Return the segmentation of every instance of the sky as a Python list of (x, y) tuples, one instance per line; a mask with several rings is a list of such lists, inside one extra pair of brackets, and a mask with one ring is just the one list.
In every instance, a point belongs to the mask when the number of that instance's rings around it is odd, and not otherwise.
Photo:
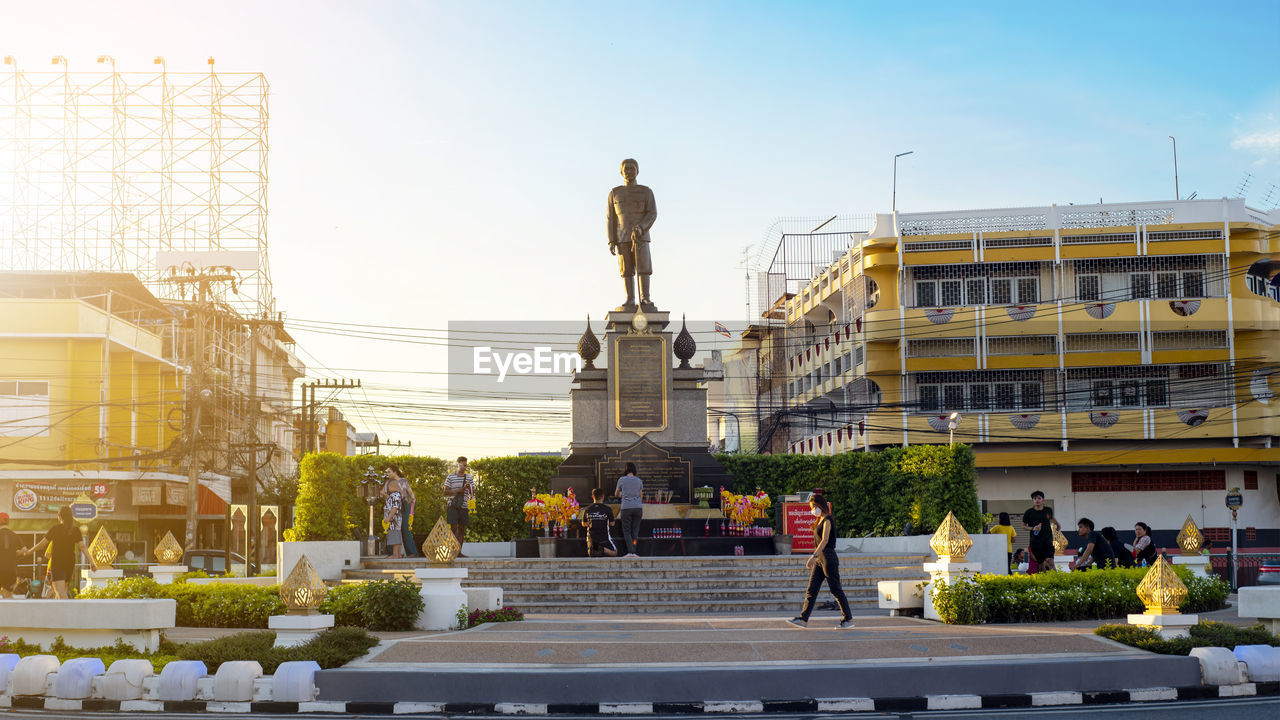
[(0, 52), (40, 70), (54, 54), (87, 71), (101, 52), (114, 55), (119, 69), (147, 71), (158, 54), (172, 71), (203, 71), (210, 55), (223, 72), (263, 72), (270, 84), (269, 224), (270, 264), (279, 309), (296, 320), (412, 328), (413, 343), (294, 329), (311, 377), (359, 377), (367, 388), (332, 398), (361, 429), (413, 444), (412, 453), (478, 456), (563, 448), (570, 438), (561, 403), (556, 412), (508, 406), (506, 419), (437, 397), (447, 376), (440, 338), (450, 321), (562, 321), (599, 319), (620, 300), (620, 280), (604, 239), (604, 201), (625, 156), (640, 160), (640, 181), (654, 189), (660, 214), (653, 230), (654, 294), (661, 308), (703, 320), (741, 321), (744, 311), (742, 252), (755, 254), (775, 218), (889, 211), (893, 154), (912, 151), (898, 166), (897, 203), (900, 212), (1171, 198), (1174, 191), (1171, 135), (1176, 137), (1180, 194), (1207, 198), (1242, 195), (1259, 208), (1280, 179), (1280, 63), (1273, 49), (1280, 2), (1081, 2), (1047, 8), (1039, 3), (701, 2), (229, 2), (225, 3), (124, 2), (0, 2)]

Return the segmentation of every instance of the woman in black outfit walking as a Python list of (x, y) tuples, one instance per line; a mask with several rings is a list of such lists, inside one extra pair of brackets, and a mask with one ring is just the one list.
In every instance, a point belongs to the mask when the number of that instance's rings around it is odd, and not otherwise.
[(813, 554), (806, 560), (806, 568), (812, 571), (806, 594), (805, 604), (800, 615), (787, 621), (791, 625), (804, 628), (814, 607), (817, 595), (824, 580), (832, 594), (836, 599), (842, 613), (842, 620), (836, 625), (836, 629), (848, 629), (854, 626), (848, 601), (842, 587), (839, 575), (838, 559), (835, 548), (835, 535), (832, 522), (830, 505), (823, 495), (821, 489), (815, 489), (810, 497), (809, 503), (816, 520), (813, 526), (815, 541)]

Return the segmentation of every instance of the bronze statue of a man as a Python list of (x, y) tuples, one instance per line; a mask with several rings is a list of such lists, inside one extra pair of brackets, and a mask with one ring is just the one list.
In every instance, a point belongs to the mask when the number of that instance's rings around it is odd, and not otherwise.
[(639, 275), (639, 298), (642, 309), (656, 310), (650, 292), (650, 277), (652, 273), (649, 230), (656, 220), (656, 206), (653, 192), (649, 187), (637, 184), (638, 166), (636, 160), (629, 158), (621, 162), (621, 172), (626, 184), (613, 188), (608, 195), (607, 230), (610, 252), (618, 257), (620, 270), (626, 290), (626, 301), (618, 310), (633, 311), (637, 308), (633, 278)]

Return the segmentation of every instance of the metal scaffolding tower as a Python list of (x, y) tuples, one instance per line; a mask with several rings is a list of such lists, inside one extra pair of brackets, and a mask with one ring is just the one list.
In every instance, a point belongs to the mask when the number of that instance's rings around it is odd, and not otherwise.
[(163, 282), (171, 268), (158, 266), (158, 252), (252, 251), (257, 257), (256, 269), (241, 270), (224, 301), (246, 316), (259, 316), (274, 309), (267, 253), (268, 82), (261, 73), (216, 73), (212, 57), (205, 73), (167, 72), (163, 58), (155, 58), (152, 72), (118, 72), (111, 56), (100, 56), (94, 72), (72, 72), (65, 57), (54, 57), (54, 72), (26, 72), (13, 57), (5, 57), (0, 73), (0, 266), (15, 270), (112, 271), (133, 273), (161, 298), (175, 298), (183, 285)]

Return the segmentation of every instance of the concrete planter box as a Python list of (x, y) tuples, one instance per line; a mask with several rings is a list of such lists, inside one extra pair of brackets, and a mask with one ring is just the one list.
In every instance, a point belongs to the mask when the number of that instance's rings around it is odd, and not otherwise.
[(59, 635), (70, 645), (82, 647), (97, 647), (110, 645), (118, 638), (140, 650), (153, 652), (159, 647), (159, 631), (175, 628), (176, 601), (171, 599), (124, 599), (78, 600), (31, 599), (0, 601), (0, 635), (48, 645)]
[(355, 570), (361, 568), (361, 543), (357, 541), (303, 541), (299, 542), (278, 542), (278, 553), (277, 574), (279, 579), (287, 578), (300, 558), (305, 555), (320, 577), (327, 581), (337, 581), (341, 579), (343, 570)]

